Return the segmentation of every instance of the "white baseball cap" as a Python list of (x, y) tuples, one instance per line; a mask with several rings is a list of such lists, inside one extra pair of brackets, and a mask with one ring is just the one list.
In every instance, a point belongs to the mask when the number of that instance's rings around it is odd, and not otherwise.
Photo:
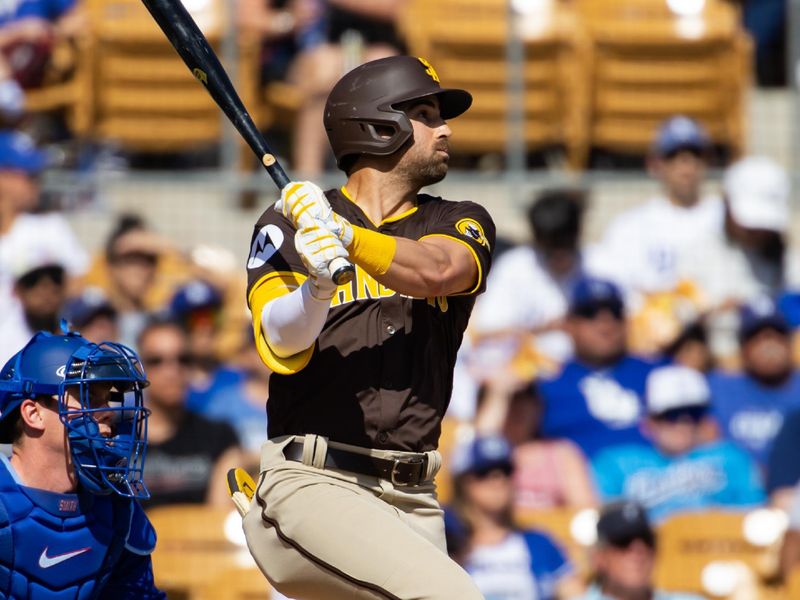
[(733, 220), (741, 226), (750, 229), (761, 229), (779, 232), (787, 231), (789, 216), (789, 207), (790, 183), (786, 171), (774, 161), (766, 157), (755, 156), (742, 159), (727, 169), (724, 176), (723, 185)]
[(685, 366), (671, 365), (655, 369), (651, 372), (646, 381), (646, 397), (648, 414), (659, 415), (674, 409), (694, 407), (707, 407), (710, 402), (710, 391), (703, 374), (696, 370)]

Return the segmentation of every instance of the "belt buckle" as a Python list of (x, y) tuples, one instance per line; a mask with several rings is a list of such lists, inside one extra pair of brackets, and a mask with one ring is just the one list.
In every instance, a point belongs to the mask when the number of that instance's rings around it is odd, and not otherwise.
[[(425, 462), (423, 458), (414, 458), (407, 460), (403, 460), (395, 458), (393, 461), (393, 465), (391, 473), (391, 481), (393, 485), (404, 487), (407, 486), (418, 486), (422, 478), (422, 474), (421, 469)], [(416, 482), (411, 481), (413, 480), (403, 481), (399, 480), (397, 476), (401, 475), (399, 468), (400, 465), (420, 465), (420, 470), (418, 478)]]

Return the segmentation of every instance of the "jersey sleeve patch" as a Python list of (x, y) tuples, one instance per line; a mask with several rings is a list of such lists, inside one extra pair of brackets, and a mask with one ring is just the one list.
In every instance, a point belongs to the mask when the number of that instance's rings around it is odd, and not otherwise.
[(267, 262), (280, 248), (284, 241), (284, 234), (275, 224), (268, 224), (260, 228), (260, 229), (253, 238), (247, 264), (248, 270), (258, 269), (264, 266)]
[(458, 233), (473, 240), (488, 249), (491, 250), (490, 244), (486, 237), (483, 227), (479, 222), (471, 218), (465, 218), (458, 221), (455, 226)]

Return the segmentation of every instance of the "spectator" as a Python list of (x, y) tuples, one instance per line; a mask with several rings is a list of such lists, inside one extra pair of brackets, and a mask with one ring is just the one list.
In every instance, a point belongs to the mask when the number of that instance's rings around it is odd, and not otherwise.
[(150, 303), (149, 296), (155, 284), (159, 260), (164, 250), (163, 243), (152, 231), (148, 230), (143, 220), (136, 215), (122, 215), (110, 235), (106, 243), (105, 256), (108, 270), (109, 284), (108, 294), (113, 306), (117, 310), (121, 343), (132, 346), (147, 320)]
[(596, 267), (622, 285), (625, 290), (635, 294), (674, 291), (685, 278), (687, 270), (698, 257), (685, 251), (718, 235), (722, 228), (724, 211), (721, 198), (716, 195), (703, 196), (701, 192), (710, 150), (710, 140), (702, 127), (688, 117), (678, 116), (670, 119), (661, 126), (655, 139), (649, 163), (651, 173), (660, 180), (663, 193), (615, 218), (606, 231), (599, 249), (601, 260)]
[(651, 519), (660, 521), (676, 512), (696, 510), (713, 507), (744, 508), (762, 503), (765, 499), (757, 466), (745, 452), (726, 441), (708, 441), (710, 393), (704, 377), (697, 371), (681, 366), (665, 366), (655, 370), (648, 376), (646, 392), (648, 417), (644, 426), (654, 446), (624, 445), (607, 449), (596, 457), (593, 466), (603, 500), (623, 498), (635, 500), (646, 508)]
[(180, 287), (173, 296), (169, 305), (169, 313), (174, 320), (182, 325), (189, 339), (189, 350), (192, 357), (191, 374), (191, 387), (201, 393), (209, 386), (212, 372), (220, 366), (216, 344), (222, 321), (223, 297), (222, 292), (205, 280), (195, 279)]
[(774, 302), (770, 298), (762, 297), (744, 305), (740, 311), (739, 339), (741, 347), (742, 373), (732, 373), (715, 372), (708, 377), (712, 395), (712, 410), (724, 436), (746, 450), (762, 468), (766, 469), (769, 454), (774, 439), (783, 422), (784, 417), (791, 411), (800, 409), (800, 375), (794, 370), (791, 352), (790, 334), (786, 320)]
[[(74, 279), (84, 274), (88, 266), (88, 258), (63, 217), (58, 214), (30, 214), (38, 208), (40, 191), (37, 177), (48, 163), (46, 154), (36, 148), (31, 138), (21, 133), (6, 131), (0, 133), (0, 332), (25, 329), (19, 298), (14, 293), (15, 282), (14, 274), (19, 275), (24, 264), (45, 259), (55, 260), (65, 268), (68, 277), (67, 286), (71, 287)], [(20, 348), (15, 348), (10, 354), (3, 349), (0, 360), (6, 359)]]
[(797, 494), (796, 490), (800, 480), (800, 462), (798, 458), (800, 454), (800, 410), (795, 410), (786, 416), (775, 438), (769, 457), (767, 468), (767, 479), (766, 488), (772, 505), (787, 511), (793, 510), (793, 499)]
[(256, 458), (267, 435), (265, 409), (265, 404), (268, 398), (268, 385), (270, 373), (259, 357), (253, 338), (252, 326), (248, 324), (238, 352), (230, 364), (224, 364), (213, 374), (208, 388), (204, 392), (195, 391), (190, 394), (186, 404), (188, 409), (197, 412), (210, 419), (227, 422), (235, 429), (244, 449)]
[(523, 509), (544, 509), (556, 507), (582, 507), (595, 505), (595, 495), (586, 459), (580, 449), (567, 439), (542, 439), (539, 429), (542, 412), (542, 401), (535, 387), (515, 376), (512, 369), (504, 369), (485, 383), (479, 396), (478, 411), (475, 424), (478, 435), (502, 434), (509, 442), (513, 449), (515, 507)]
[[(547, 534), (532, 530), (521, 530), (513, 525), (512, 502), (513, 498), (511, 448), (501, 436), (478, 437), (477, 439), (456, 449), (452, 466), (455, 494), (455, 513), (464, 529), (461, 539), (466, 545), (457, 550), (463, 558), (463, 565), (486, 598), (513, 598), (523, 600), (569, 598), (581, 593), (583, 587), (563, 552)], [(459, 522), (450, 518), (451, 525)]]
[(39, 87), (43, 82), (53, 48), (58, 41), (71, 38), (81, 33), (85, 25), (80, 4), (75, 0), (14, 0), (0, 5), (0, 119), (10, 126), (18, 123), (23, 114), (25, 97), (23, 89)]
[(73, 329), (80, 332), (87, 340), (98, 344), (103, 341), (116, 341), (118, 337), (117, 313), (104, 293), (100, 288), (92, 287), (87, 287), (79, 295), (68, 300), (63, 311), (63, 318), (67, 320)]
[(704, 319), (698, 319), (686, 325), (679, 335), (664, 350), (665, 357), (671, 362), (685, 366), (707, 374), (714, 366), (714, 358), (709, 343), (706, 325)]
[(14, 294), (18, 302), (12, 309), (16, 313), (4, 319), (0, 344), (0, 362), (7, 360), (24, 346), (37, 330), (55, 333), (58, 328), (58, 320), (66, 295), (66, 280), (65, 269), (59, 262), (60, 258), (50, 257), (46, 255), (29, 255), (15, 265)]
[[(288, 79), (298, 90), (299, 110), (293, 130), (292, 149), (292, 169), (304, 175), (318, 175), (324, 168), (328, 152), (324, 129), (320, 125), (327, 96), (334, 84), (341, 76), (361, 63), (401, 53), (404, 45), (396, 29), (396, 22), (406, 0), (383, 0), (379, 2), (364, 2), (357, 0), (310, 0), (304, 4), (321, 5), (323, 13), (318, 9), (306, 9), (301, 20), (307, 26), (296, 35), (301, 50), (288, 72)], [(314, 17), (308, 18), (309, 11)]]
[(642, 506), (630, 501), (611, 503), (603, 508), (597, 523), (597, 540), (592, 553), (594, 584), (580, 600), (702, 600), (699, 596), (680, 593), (663, 592), (654, 588), (654, 573), (657, 538)]
[(152, 497), (145, 505), (148, 509), (157, 505), (181, 503), (205, 503), (227, 507), (230, 500), (226, 490), (225, 473), (243, 460), (234, 429), (228, 424), (209, 420), (186, 410), (185, 404), (188, 391), (188, 368), (190, 360), (186, 335), (177, 323), (163, 320), (153, 320), (144, 327), (138, 340), (142, 361), (150, 383), (145, 395), (146, 406), (152, 411), (149, 422), (149, 443), (145, 478)]
[(471, 321), (474, 337), (510, 337), (516, 339), (518, 345), (524, 335), (534, 333), (536, 348), (555, 363), (559, 364), (572, 357), (572, 341), (563, 329), (569, 296), (584, 268), (579, 246), (586, 196), (581, 190), (553, 189), (540, 193), (528, 211), (528, 220), (533, 240), (532, 244), (518, 246), (497, 259), (489, 276), (486, 293), (478, 299)]
[(565, 363), (559, 375), (542, 379), (539, 383), (539, 390), (544, 401), (544, 411), (541, 430), (542, 436), (550, 439), (561, 438), (568, 439), (577, 444), (589, 459), (606, 447), (622, 443), (647, 443), (638, 426), (642, 415), (645, 380), (653, 365), (628, 354), (626, 348), (626, 329), (623, 300), (620, 289), (609, 281), (584, 276), (576, 285), (571, 295), (566, 326), (575, 347), (575, 358)]
[(800, 485), (795, 488), (790, 496), (787, 504), (788, 520), (787, 529), (784, 535), (783, 541), (780, 552), (780, 572), (784, 580), (788, 579), (789, 574), (800, 568)]
[[(690, 276), (699, 282), (711, 306), (724, 308), (733, 307), (762, 295), (775, 295), (784, 287), (787, 268), (786, 235), (788, 229), (790, 184), (788, 176), (784, 169), (768, 158), (755, 156), (740, 160), (726, 170), (723, 185), (725, 200), (725, 227), (717, 235), (696, 244), (688, 252), (704, 259), (690, 262)], [(730, 353), (737, 343), (732, 338), (723, 349)]]

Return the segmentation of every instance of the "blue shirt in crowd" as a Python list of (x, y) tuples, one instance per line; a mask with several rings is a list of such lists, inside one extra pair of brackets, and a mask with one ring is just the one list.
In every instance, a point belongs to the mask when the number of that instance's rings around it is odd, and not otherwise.
[(554, 600), (556, 596), (556, 587), (559, 580), (573, 570), (563, 552), (547, 534), (531, 531), (510, 533), (501, 543), (490, 546), (479, 546), (472, 550), (466, 558), (464, 566), (483, 595), (486, 600)]
[(758, 467), (746, 453), (732, 443), (722, 441), (700, 446), (680, 456), (667, 456), (650, 446), (628, 445), (611, 448), (599, 454), (592, 463), (598, 491), (604, 501), (623, 497), (639, 501), (647, 508), (650, 518), (657, 521), (677, 512), (703, 509), (709, 507), (743, 508), (761, 504), (765, 499)]
[(55, 21), (69, 10), (76, 4), (76, 0), (10, 0), (12, 1), (0, 2), (0, 27), (14, 21), (26, 18), (38, 18), (50, 21)]
[(790, 412), (800, 409), (800, 373), (793, 373), (785, 383), (778, 387), (767, 387), (745, 374), (712, 373), (708, 378), (712, 396), (712, 412), (721, 429), (722, 435), (747, 451), (762, 468), (766, 468), (769, 454), (774, 439), (782, 425), (785, 416)]
[(560, 373), (554, 379), (545, 379), (539, 382), (538, 389), (544, 401), (544, 411), (541, 428), (541, 435), (548, 438), (566, 438), (577, 444), (589, 458), (609, 446), (628, 443), (650, 444), (638, 428), (644, 411), (643, 395), (647, 376), (656, 365), (628, 355), (612, 366), (602, 369), (592, 369), (575, 360), (566, 363)]

